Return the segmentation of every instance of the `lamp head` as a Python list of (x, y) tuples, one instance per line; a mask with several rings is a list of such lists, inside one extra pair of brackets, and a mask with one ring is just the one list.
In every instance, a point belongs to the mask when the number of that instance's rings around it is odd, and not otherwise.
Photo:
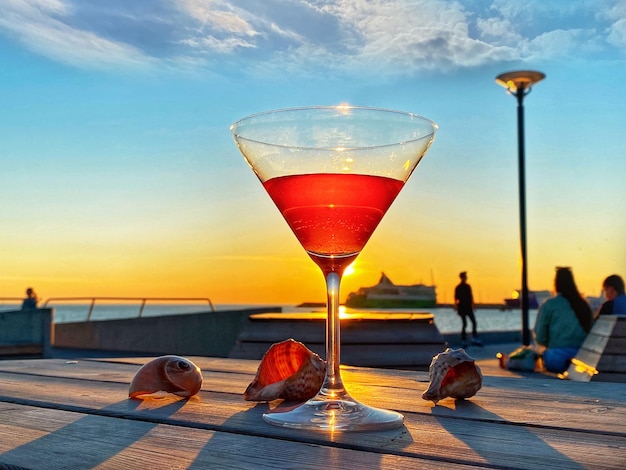
[(507, 89), (510, 93), (515, 94), (520, 90), (524, 92), (528, 90), (536, 83), (544, 79), (546, 75), (541, 72), (535, 71), (513, 71), (498, 75), (495, 82)]

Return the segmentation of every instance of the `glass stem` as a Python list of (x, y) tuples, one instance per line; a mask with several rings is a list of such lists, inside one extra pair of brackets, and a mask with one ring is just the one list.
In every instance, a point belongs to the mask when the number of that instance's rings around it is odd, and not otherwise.
[(341, 274), (337, 272), (333, 271), (326, 274), (327, 298), (326, 346), (326, 357), (327, 367), (325, 380), (320, 392), (330, 398), (342, 398), (346, 393), (340, 374), (340, 338), (339, 293), (341, 278)]

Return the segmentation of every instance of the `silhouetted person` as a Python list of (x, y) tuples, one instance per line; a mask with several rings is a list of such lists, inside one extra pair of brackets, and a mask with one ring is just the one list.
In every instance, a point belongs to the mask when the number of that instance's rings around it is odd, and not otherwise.
[(471, 287), (467, 282), (467, 273), (462, 271), (459, 275), (461, 282), (455, 287), (455, 309), (461, 318), (462, 322), (461, 338), (463, 348), (468, 346), (466, 329), (467, 327), (467, 319), (469, 318), (472, 324), (472, 344), (482, 346), (482, 342), (477, 338), (477, 325), (474, 313), (474, 304), (473, 295)]
[(608, 315), (613, 314), (626, 316), (626, 303), (625, 284), (623, 279), (618, 275), (614, 274), (607, 277), (603, 283), (603, 290), (606, 300), (602, 305), (597, 315)]
[(26, 291), (26, 297), (23, 301), (22, 306), (22, 310), (32, 309), (36, 309), (37, 307), (38, 299), (36, 294), (33, 288), (29, 287)]
[(574, 281), (573, 274), (569, 268), (557, 268), (555, 279), (555, 289), (557, 295), (543, 302), (539, 308), (534, 329), (536, 343), (543, 348), (543, 363), (547, 370), (556, 373), (561, 373), (565, 371), (583, 343), (593, 323), (593, 316), (590, 306), (580, 294)]

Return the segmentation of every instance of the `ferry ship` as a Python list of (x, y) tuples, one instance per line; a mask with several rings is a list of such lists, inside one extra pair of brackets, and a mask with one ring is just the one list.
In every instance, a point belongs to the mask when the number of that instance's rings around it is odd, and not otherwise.
[(350, 293), (345, 302), (345, 306), (352, 308), (428, 308), (435, 307), (437, 303), (435, 286), (428, 286), (423, 284), (405, 285), (397, 285), (392, 282), (387, 275), (383, 272), (377, 285), (369, 287), (361, 287), (355, 292)]

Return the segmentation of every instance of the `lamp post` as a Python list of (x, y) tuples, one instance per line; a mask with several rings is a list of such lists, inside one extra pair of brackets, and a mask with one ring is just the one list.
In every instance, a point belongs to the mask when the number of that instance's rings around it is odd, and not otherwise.
[(508, 93), (517, 98), (518, 140), (519, 205), (520, 211), (521, 281), (521, 292), (520, 301), (522, 324), (522, 345), (530, 345), (529, 313), (529, 299), (527, 267), (526, 209), (525, 184), (525, 160), (524, 137), (524, 118), (523, 99), (530, 92), (533, 85), (545, 78), (545, 74), (535, 71), (514, 71), (501, 74), (496, 77), (496, 83), (506, 88)]

